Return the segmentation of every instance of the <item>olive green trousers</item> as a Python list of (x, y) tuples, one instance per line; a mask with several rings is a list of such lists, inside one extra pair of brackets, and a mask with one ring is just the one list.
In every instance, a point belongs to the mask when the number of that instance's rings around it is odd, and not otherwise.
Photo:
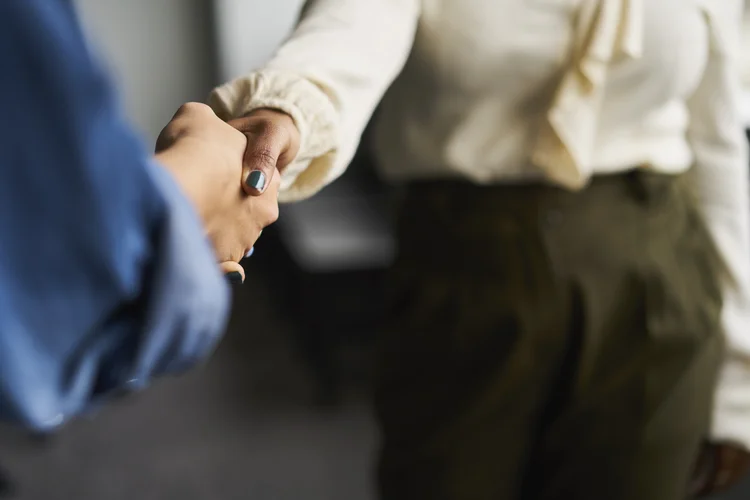
[(716, 376), (725, 348), (718, 326), (721, 303), (717, 254), (681, 177), (638, 172), (596, 178), (586, 190), (575, 194), (551, 186), (531, 185), (481, 187), (459, 182), (445, 181), (410, 184), (400, 210), (398, 259), (392, 272), (392, 326), (382, 335), (377, 364), (375, 405), (383, 436), (377, 479), (382, 500), (683, 500), (697, 449), (708, 428)]

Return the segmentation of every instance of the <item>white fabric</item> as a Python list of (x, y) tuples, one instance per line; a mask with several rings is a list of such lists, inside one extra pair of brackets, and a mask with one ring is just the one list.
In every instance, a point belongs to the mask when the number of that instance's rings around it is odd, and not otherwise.
[(573, 190), (584, 187), (592, 175), (617, 172), (637, 167), (673, 174), (690, 170), (711, 233), (726, 264), (724, 323), (730, 351), (717, 395), (714, 436), (739, 441), (750, 447), (750, 236), (747, 144), (742, 130), (740, 72), (742, 0), (308, 0), (297, 29), (266, 66), (215, 89), (210, 101), (221, 117), (235, 117), (260, 107), (274, 107), (291, 114), (300, 130), (303, 144), (298, 158), (284, 174), (282, 200), (291, 201), (309, 197), (344, 172), (356, 149), (362, 130), (385, 93), (376, 129), (376, 151), (382, 172), (393, 180), (457, 176), (479, 183), (519, 182), (542, 178)]

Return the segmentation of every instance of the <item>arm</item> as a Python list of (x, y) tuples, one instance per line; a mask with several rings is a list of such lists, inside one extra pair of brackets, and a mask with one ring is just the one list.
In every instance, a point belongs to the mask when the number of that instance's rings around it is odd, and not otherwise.
[(219, 116), (227, 120), (240, 117), (260, 108), (278, 109), (292, 117), (299, 132), (299, 152), (283, 173), (281, 200), (292, 201), (310, 196), (342, 174), (354, 155), (362, 133), (380, 99), (402, 68), (411, 49), (419, 13), (419, 0), (307, 0), (300, 21), (293, 34), (264, 68), (216, 89), (210, 97), (210, 103)]
[(689, 135), (696, 162), (691, 172), (691, 179), (699, 198), (705, 220), (725, 264), (727, 273), (724, 280), (724, 303), (722, 315), (723, 325), (728, 343), (727, 359), (721, 374), (717, 393), (712, 435), (715, 440), (734, 442), (750, 449), (750, 212), (747, 144), (740, 112), (740, 21), (742, 17), (742, 0), (724, 0), (708, 4), (715, 10), (706, 12), (711, 30), (711, 52), (703, 81), (689, 102), (691, 115)]
[(45, 431), (83, 411), (115, 389), (144, 387), (153, 377), (182, 370), (208, 355), (220, 336), (228, 309), (228, 292), (195, 210), (171, 175), (144, 151), (117, 107), (111, 86), (89, 55), (69, 0), (2, 0), (0, 8), (0, 190), (0, 418)]

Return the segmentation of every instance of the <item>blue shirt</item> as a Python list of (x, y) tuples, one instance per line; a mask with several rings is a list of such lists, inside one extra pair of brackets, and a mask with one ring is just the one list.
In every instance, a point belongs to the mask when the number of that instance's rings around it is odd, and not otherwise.
[(114, 89), (87, 46), (70, 0), (1, 0), (0, 5), (0, 417), (37, 430), (52, 430), (114, 392), (142, 388), (156, 376), (183, 371), (209, 354), (221, 335), (228, 311), (229, 292), (194, 210), (165, 170), (155, 164), (123, 116)]

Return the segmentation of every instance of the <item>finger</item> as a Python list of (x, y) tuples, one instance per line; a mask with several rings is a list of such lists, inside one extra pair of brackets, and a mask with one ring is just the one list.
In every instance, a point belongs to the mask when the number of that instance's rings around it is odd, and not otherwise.
[(243, 188), (248, 195), (257, 196), (264, 192), (272, 178), (273, 173), (281, 163), (287, 163), (292, 142), (289, 129), (272, 119), (261, 115), (243, 117), (227, 122), (232, 126), (244, 133), (247, 139), (247, 144), (243, 161)]
[(695, 476), (696, 481), (693, 486), (693, 498), (701, 498), (724, 491), (736, 483), (747, 473), (750, 456), (745, 451), (732, 445), (722, 444), (709, 444), (704, 449), (704, 456), (708, 457), (708, 460), (703, 460), (703, 473)]
[(252, 196), (256, 196), (263, 193), (273, 178), (277, 163), (283, 147), (280, 141), (273, 140), (265, 141), (259, 141), (248, 135), (248, 142), (243, 163), (243, 187), (246, 193)]
[[(258, 221), (241, 215), (235, 222), (236, 226), (228, 231), (222, 231), (208, 234), (217, 257), (217, 261), (221, 263), (221, 269), (225, 272), (242, 271), (242, 266), (238, 263), (249, 256), (249, 252), (254, 246), (262, 230)], [(251, 197), (245, 196), (243, 203), (248, 204), (253, 201), (259, 201), (263, 197)]]
[(714, 487), (714, 492), (722, 491), (734, 484), (745, 475), (748, 466), (747, 459), (747, 453), (743, 450), (734, 446), (728, 445), (721, 445), (718, 447), (719, 453), (719, 468), (716, 475)]
[(240, 284), (244, 283), (245, 277), (245, 273), (243, 267), (238, 263), (234, 261), (225, 261), (220, 264), (220, 268), (227, 278), (231, 284)]
[(711, 489), (715, 476), (715, 471), (717, 464), (715, 449), (713, 445), (706, 443), (702, 445), (695, 464), (689, 486), (690, 498), (696, 498), (701, 496)]

